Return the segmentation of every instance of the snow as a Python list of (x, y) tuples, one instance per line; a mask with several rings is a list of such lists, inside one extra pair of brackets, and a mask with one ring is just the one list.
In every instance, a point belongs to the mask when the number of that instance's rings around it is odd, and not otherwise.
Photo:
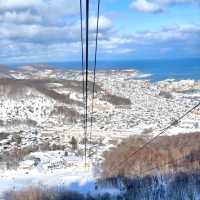
[[(196, 82), (192, 80), (185, 80), (181, 81), (169, 80), (162, 81), (157, 84), (153, 85), (146, 81), (142, 80), (131, 80), (132, 77), (145, 78), (149, 77), (151, 74), (128, 73), (112, 71), (114, 73), (107, 77), (104, 73), (98, 74), (97, 82), (111, 94), (117, 95), (123, 97), (130, 98), (132, 105), (128, 107), (118, 107), (110, 103), (101, 100), (97, 96), (94, 102), (95, 119), (93, 132), (95, 140), (102, 139), (103, 144), (99, 149), (97, 157), (100, 157), (104, 151), (114, 147), (110, 142), (111, 139), (121, 140), (132, 135), (145, 133), (145, 131), (152, 129), (152, 134), (156, 134), (161, 130), (172, 122), (172, 118), (176, 119), (191, 108), (196, 104), (193, 97), (199, 97), (200, 93), (191, 94), (187, 94), (175, 91), (181, 91), (196, 87)], [(94, 190), (94, 178), (92, 173), (91, 166), (86, 170), (82, 158), (78, 158), (72, 155), (64, 158), (63, 152), (54, 151), (56, 152), (38, 152), (32, 153), (21, 164), (22, 168), (32, 168), (30, 169), (19, 169), (16, 171), (2, 171), (0, 178), (0, 192), (14, 188), (19, 189), (23, 187), (38, 185), (55, 186), (63, 185), (75, 190), (83, 191)], [(35, 121), (42, 127), (38, 127), (38, 136), (34, 135), (33, 131), (30, 127), (26, 130), (18, 124), (18, 130), (25, 130), (22, 134), (23, 139), (21, 147), (35, 143), (41, 144), (43, 140), (65, 144), (74, 136), (81, 140), (83, 134), (82, 123), (72, 124), (67, 124), (59, 121), (59, 115), (51, 117), (51, 113), (56, 106), (67, 106), (50, 98), (32, 88), (28, 88), (22, 96), (19, 95), (15, 98), (10, 98), (8, 94), (0, 97), (0, 119), (4, 119), (5, 123), (14, 119), (25, 120), (30, 119)], [(179, 125), (168, 130), (166, 134), (170, 135), (200, 131), (200, 116), (194, 112), (184, 118)], [(82, 94), (67, 88), (63, 88), (61, 84), (57, 83), (52, 83), (48, 86), (54, 88), (53, 90), (61, 94), (70, 95), (70, 99), (78, 101), (82, 101)], [(37, 71), (34, 77), (50, 77), (54, 76), (52, 70), (48, 70), (44, 73)], [(160, 91), (168, 91), (173, 94), (173, 98), (169, 99), (159, 96)], [(38, 167), (34, 167), (32, 157), (39, 158), (41, 162)], [(74, 105), (66, 105), (76, 109), (79, 113), (83, 113), (83, 109)], [(14, 76), (21, 78), (25, 77), (24, 73), (16, 73)], [(8, 127), (1, 128), (1, 131), (9, 131)], [(6, 146), (6, 140), (2, 140), (1, 143)], [(90, 95), (87, 103), (91, 103)], [(65, 161), (65, 166), (61, 164)]]
[(139, 78), (143, 79), (144, 78), (148, 78), (152, 76), (152, 74), (140, 74), (135, 77), (138, 78), (139, 80)]
[(46, 173), (42, 173), (37, 170), (25, 171), (27, 170), (8, 171), (1, 173), (0, 180), (0, 193), (2, 193), (8, 190), (15, 189), (20, 189), (24, 187), (35, 186), (46, 186), (50, 187), (59, 186), (68, 186), (74, 182), (80, 182), (80, 184), (84, 184), (84, 183), (92, 180), (92, 178), (91, 174), (86, 171), (84, 172), (79, 172), (75, 170), (70, 171), (65, 169), (59, 169), (57, 170), (52, 171), (54, 172), (48, 171), (44, 172)]
[(34, 161), (32, 160), (26, 160), (22, 162), (21, 161), (20, 165), (22, 168), (27, 167), (32, 167), (34, 165)]
[[(49, 163), (54, 163), (59, 161), (64, 156), (63, 151), (51, 151), (53, 152), (47, 151), (49, 152), (35, 152), (26, 157), (26, 160), (21, 162), (20, 167), (16, 170), (4, 170), (0, 171), (0, 197), (5, 192), (11, 190), (18, 190), (29, 187), (39, 187), (46, 188), (44, 187), (51, 188), (55, 188), (59, 187), (78, 192), (85, 194), (89, 193), (94, 195), (100, 193), (111, 192), (112, 194), (119, 192), (115, 189), (111, 188), (102, 188), (98, 190), (95, 190), (96, 185), (95, 178), (93, 173), (93, 169), (92, 162), (87, 158), (87, 164), (85, 167), (84, 159), (80, 157), (73, 156), (69, 156), (65, 157), (66, 161), (74, 165), (60, 165), (61, 168), (58, 169), (54, 168), (44, 168)], [(34, 163), (31, 157), (40, 158), (42, 162), (38, 166), (34, 166)], [(112, 145), (109, 146), (112, 147)]]
[(77, 95), (77, 93), (73, 92), (71, 93), (70, 94), (70, 99), (78, 101), (82, 101), (82, 98)]
[(26, 99), (22, 99), (20, 100), (16, 99), (0, 98), (0, 103), (1, 107), (0, 112), (0, 118), (4, 119), (4, 121), (11, 121), (14, 119), (18, 119), (22, 121), (25, 120), (30, 119), (35, 121), (39, 124), (47, 120), (50, 114), (54, 107), (55, 102), (41, 96), (39, 98), (39, 96), (35, 98), (31, 97), (26, 97)]
[(36, 70), (33, 66), (29, 65), (24, 65), (26, 66), (21, 66), (20, 69), (25, 70), (31, 71), (35, 71)]
[(81, 168), (75, 168), (71, 169), (59, 169), (51, 171), (47, 171), (44, 173), (42, 173), (37, 170), (25, 171), (27, 170), (8, 171), (1, 173), (0, 178), (0, 196), (5, 192), (11, 190), (18, 190), (29, 187), (39, 187), (44, 188), (59, 187), (67, 189), (67, 190), (79, 192), (83, 194), (85, 194), (89, 193), (93, 195), (101, 194), (106, 193), (117, 194), (120, 192), (116, 189), (112, 188), (100, 188), (97, 190), (95, 189), (96, 185), (96, 182), (91, 170), (87, 168), (82, 168), (82, 170), (79, 169)]

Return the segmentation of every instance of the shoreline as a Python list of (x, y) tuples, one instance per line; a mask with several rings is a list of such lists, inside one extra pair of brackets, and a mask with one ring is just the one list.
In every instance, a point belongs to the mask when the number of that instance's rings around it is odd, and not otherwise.
[[(200, 80), (200, 58), (178, 58), (176, 59), (165, 59), (153, 60), (149, 59), (145, 60), (110, 60), (100, 61), (97, 65), (97, 71), (123, 70), (136, 70), (144, 74), (152, 74), (151, 81), (156, 82), (167, 79), (186, 80)], [(81, 63), (78, 61), (63, 61), (59, 62), (52, 62), (46, 63), (44, 62), (32, 64), (31, 63), (11, 64), (15, 68), (20, 66), (29, 65), (37, 66), (41, 65), (45, 66), (49, 66), (54, 69), (62, 70), (77, 71), (81, 71)], [(94, 63), (90, 62), (90, 67)]]
[[(6, 120), (2, 122), (1, 131), (10, 133), (9, 137), (0, 141), (1, 143), (0, 147), (2, 152), (10, 152), (15, 148), (20, 146), (13, 139), (12, 135), (18, 133), (21, 137), (21, 148), (29, 147), (34, 144), (42, 144), (47, 141), (50, 145), (47, 147), (52, 151), (53, 144), (60, 148), (64, 145), (65, 149), (69, 154), (66, 162), (80, 163), (77, 159), (82, 157), (72, 152), (69, 145), (71, 137), (74, 136), (78, 142), (80, 153), (84, 148), (80, 141), (83, 137), (83, 126), (81, 118), (75, 119), (75, 122), (63, 121), (69, 115), (62, 115), (63, 107), (68, 114), (68, 108), (73, 109), (74, 113), (82, 116), (84, 112), (82, 104), (82, 91), (80, 88), (82, 85), (82, 79), (81, 72), (69, 71), (63, 72), (46, 69), (35, 70), (22, 70), (10, 72), (11, 81), (1, 83), (0, 91), (2, 94), (0, 100), (1, 105), (0, 114), (1, 118)], [(97, 72), (97, 77), (96, 81), (98, 88), (95, 96), (94, 107), (95, 109), (92, 140), (97, 146), (101, 143), (95, 158), (100, 162), (105, 151), (109, 151), (125, 138), (127, 138), (133, 135), (152, 136), (170, 124), (172, 120), (176, 119), (195, 105), (199, 97), (194, 101), (194, 94), (191, 98), (183, 92), (200, 88), (200, 81), (195, 81), (187, 80), (177, 81), (167, 80), (155, 83), (152, 83), (144, 79), (134, 80), (130, 78), (139, 74), (134, 70), (129, 70), (123, 71), (115, 70), (108, 73), (107, 71)], [(167, 134), (174, 134), (183, 133), (183, 130), (188, 133), (200, 131), (200, 108), (186, 117), (181, 122), (177, 128), (171, 130)], [(18, 123), (14, 126), (4, 125), (10, 121), (16, 120), (16, 116), (21, 117), (22, 121), (27, 119), (23, 116), (28, 116), (32, 121), (30, 123), (36, 122), (31, 128), (27, 125)], [(56, 165), (62, 161), (62, 156), (58, 154), (52, 158), (61, 158), (61, 160), (53, 159)], [(65, 103), (51, 94), (56, 94), (56, 97), (63, 97), (70, 99)], [(45, 157), (42, 154), (41, 160), (52, 159), (51, 154)], [(5, 94), (5, 83), (7, 91), (14, 91), (11, 97), (9, 92)], [(24, 185), (23, 178), (18, 180), (19, 185)], [(89, 92), (89, 104), (91, 104), (91, 92)], [(70, 171), (69, 174), (64, 174), (65, 178), (70, 177)], [(28, 162), (29, 168), (34, 169), (32, 165)], [(30, 159), (24, 157), (25, 161), (30, 161)], [(19, 163), (26, 167), (27, 163)], [(28, 179), (33, 184), (35, 180)], [(39, 153), (40, 150), (33, 150)], [(20, 90), (15, 89), (20, 86)], [(69, 166), (67, 170), (72, 170)], [(41, 165), (47, 166), (41, 162)], [(19, 113), (15, 115), (11, 113)], [(15, 181), (11, 178), (11, 182)], [(89, 76), (90, 80), (93, 77)]]

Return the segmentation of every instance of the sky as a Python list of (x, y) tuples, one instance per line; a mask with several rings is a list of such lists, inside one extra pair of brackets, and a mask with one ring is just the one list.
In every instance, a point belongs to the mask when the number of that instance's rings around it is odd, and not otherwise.
[[(124, 60), (153, 59), (196, 58), (200, 58), (200, 0), (101, 0), (100, 19), (100, 25), (98, 45), (98, 60)], [(0, 0), (0, 63), (35, 62), (59, 62), (76, 60), (78, 62), (81, 58), (80, 27), (80, 15), (79, 0)], [(90, 50), (89, 52), (91, 61), (94, 56), (95, 34), (96, 26), (97, 4), (97, 0), (90, 0), (90, 32), (89, 36), (90, 40)], [(83, 0), (84, 5), (86, 0)], [(85, 18), (83, 22), (85, 25)], [(85, 6), (83, 8), (85, 12)]]

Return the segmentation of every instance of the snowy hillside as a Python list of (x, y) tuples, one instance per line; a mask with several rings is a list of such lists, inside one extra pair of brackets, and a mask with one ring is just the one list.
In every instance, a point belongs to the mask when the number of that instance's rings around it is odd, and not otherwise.
[[(45, 65), (28, 65), (15, 69), (11, 69), (3, 66), (0, 71), (0, 169), (5, 176), (2, 176), (0, 180), (5, 185), (11, 181), (13, 185), (21, 185), (21, 174), (27, 175), (22, 181), (32, 180), (39, 181), (41, 177), (45, 177), (44, 184), (46, 184), (46, 178), (45, 174), (52, 173), (52, 177), (57, 177), (57, 173), (63, 175), (63, 171), (67, 172), (69, 177), (69, 172), (76, 170), (80, 171), (84, 169), (84, 147), (85, 139), (83, 127), (83, 111), (82, 76), (81, 71), (66, 71), (58, 69)], [(117, 146), (122, 141), (130, 136), (137, 135), (141, 135), (146, 138), (151, 138), (177, 118), (197, 104), (200, 96), (200, 81), (186, 80), (179, 81), (173, 80), (165, 80), (155, 83), (148, 82), (148, 76), (140, 78), (142, 74), (134, 70), (126, 70), (118, 71), (113, 70), (111, 71), (98, 71), (95, 90), (93, 122), (93, 129), (88, 126), (88, 134), (92, 133), (91, 138), (87, 140), (88, 170), (86, 174), (94, 178), (94, 174), (99, 174), (101, 164), (105, 160), (104, 154)], [(166, 132), (166, 135), (173, 135), (200, 131), (200, 109), (198, 108), (188, 115), (176, 126)], [(89, 123), (91, 119), (92, 85), (92, 73), (89, 73), (88, 94)], [(85, 171), (78, 176), (79, 180), (85, 172)], [(34, 178), (29, 174), (37, 175)]]

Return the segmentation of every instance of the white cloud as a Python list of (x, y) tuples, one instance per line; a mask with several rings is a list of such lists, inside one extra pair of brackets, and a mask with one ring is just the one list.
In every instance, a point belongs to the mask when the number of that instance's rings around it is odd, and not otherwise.
[(42, 0), (0, 0), (0, 11), (16, 10), (19, 10), (33, 7), (40, 6), (42, 4)]
[(130, 8), (133, 9), (144, 12), (151, 12), (155, 13), (156, 12), (160, 12), (162, 10), (159, 4), (152, 2), (150, 2), (146, 0), (135, 0), (137, 1), (133, 1), (130, 5)]
[(37, 13), (41, 16), (45, 22), (45, 23), (50, 24), (61, 24), (61, 25), (65, 24), (70, 20), (69, 16), (79, 16), (79, 0), (46, 0), (48, 2), (45, 2), (45, 0), (41, 0), (43, 1), (43, 2), (40, 6), (36, 8)]
[(193, 3), (191, 2), (199, 1), (197, 0), (153, 0), (156, 1), (160, 4), (163, 5), (178, 4)]
[[(104, 31), (110, 29), (112, 26), (112, 21), (108, 18), (104, 16), (100, 16), (99, 21), (99, 29), (100, 31)], [(91, 16), (89, 20), (90, 22), (90, 30), (92, 31), (96, 31), (97, 23), (97, 18), (93, 16)]]
[[(7, 39), (15, 41), (20, 41), (32, 43), (48, 43), (50, 44), (60, 42), (72, 42), (76, 41), (76, 42), (80, 41), (80, 23), (76, 22), (73, 24), (67, 24), (62, 26), (50, 25), (44, 25), (40, 23), (32, 23), (35, 22), (40, 22), (41, 18), (28, 15), (31, 13), (24, 13), (20, 15), (15, 13), (9, 14), (2, 16), (0, 14), (0, 22), (6, 18), (6, 24), (5, 22), (1, 24), (0, 35), (0, 40), (4, 40)], [(99, 40), (105, 39), (109, 37), (109, 33), (112, 29), (112, 21), (102, 15), (100, 18), (99, 36)], [(91, 17), (90, 32), (90, 39), (91, 41), (95, 39), (96, 21), (94, 17)], [(8, 22), (12, 22), (16, 22), (14, 24)], [(23, 21), (23, 25), (19, 23)]]
[[(190, 26), (192, 25), (186, 25), (184, 26), (169, 28), (162, 29), (158, 31), (150, 31), (133, 33), (132, 35), (123, 35), (114, 37), (110, 37), (110, 39), (105, 41), (100, 42), (100, 50), (106, 54), (120, 55), (118, 54), (125, 55), (133, 55), (137, 57), (137, 58), (142, 56), (149, 57), (156, 57), (168, 55), (173, 54), (170, 56), (179, 55), (186, 56), (188, 55), (199, 56), (200, 40), (199, 36), (200, 32), (200, 26), (196, 25)], [(184, 50), (187, 45), (187, 51)]]
[(69, 42), (79, 41), (79, 33), (77, 30), (70, 26), (65, 26), (61, 27), (51, 26), (31, 25), (23, 25), (3, 24), (0, 30), (0, 39), (3, 40), (7, 39), (15, 41), (20, 41), (32, 43), (49, 43), (49, 44), (66, 41)]
[[(80, 24), (78, 24), (79, 15), (75, 15), (79, 12), (79, 0), (40, 0), (0, 0), (0, 40), (8, 40), (20, 42), (37, 43), (42, 43), (51, 44), (65, 41), (69, 42), (80, 41)], [(108, 25), (108, 19), (105, 19), (102, 17), (101, 21), (103, 21), (103, 28)]]
[(11, 11), (7, 11), (1, 14), (0, 15), (0, 22), (7, 23), (23, 24), (40, 23), (42, 20), (40, 16), (31, 14), (30, 10), (26, 10), (28, 11), (21, 12)]
[(110, 48), (112, 49), (107, 49), (103, 51), (107, 54), (116, 54), (114, 55), (118, 54), (116, 55), (121, 54), (121, 55), (126, 54), (126, 55), (129, 54), (134, 54), (134, 53), (136, 50), (132, 48), (124, 48), (120, 49), (119, 47), (119, 49), (113, 48), (114, 49)]
[[(3, 59), (7, 57), (17, 60), (17, 59), (22, 61), (27, 60), (47, 60), (49, 61), (53, 59), (76, 59), (80, 54), (80, 47), (79, 30), (73, 27), (68, 27), (66, 26), (60, 29), (59, 27), (45, 27), (37, 25), (28, 25), (20, 26), (17, 30), (16, 28), (12, 29), (8, 25), (0, 28), (0, 58)], [(115, 36), (108, 34), (106, 39), (102, 38), (99, 42), (99, 55), (109, 57), (110, 55), (120, 57), (133, 55), (137, 57), (146, 55), (147, 56), (163, 56), (167, 54), (174, 53), (182, 55), (183, 51), (190, 55), (197, 55), (199, 51), (200, 37), (199, 39), (200, 30), (200, 26), (196, 25), (187, 25), (183, 26), (163, 29), (159, 31), (136, 32), (131, 35), (120, 35), (116, 33)], [(91, 53), (93, 46), (91, 43), (90, 47)], [(187, 52), (183, 49), (187, 46)]]
[(133, 0), (130, 5), (130, 8), (136, 10), (143, 12), (152, 13), (160, 12), (165, 10), (165, 8), (171, 5), (185, 4), (190, 3), (199, 2), (199, 0)]
[[(28, 59), (37, 61), (42, 60), (76, 58), (80, 55), (80, 21), (78, 13), (79, 11), (79, 0), (8, 0), (0, 0), (0, 58), (3, 59), (28, 60)], [(196, 45), (200, 44), (199, 38), (200, 30), (199, 26), (193, 26), (189, 25), (185, 26), (165, 29), (158, 31), (150, 31), (138, 33), (134, 33), (130, 35), (121, 35), (114, 29), (113, 22), (110, 18), (103, 16), (100, 16), (99, 49), (99, 54), (102, 55), (108, 54), (109, 57), (111, 53), (118, 56), (135, 55), (147, 51), (151, 53), (157, 48), (161, 50), (163, 54), (169, 52), (164, 50), (168, 48), (173, 49), (174, 46), (181, 51), (182, 47), (187, 44), (189, 50), (190, 45)], [(138, 5), (138, 10), (145, 12), (157, 12), (162, 10), (167, 5), (177, 3), (185, 3), (190, 0), (136, 0), (135, 3), (140, 2), (137, 4), (133, 4), (135, 10)], [(90, 18), (90, 45), (91, 55), (93, 51), (96, 26), (96, 18), (93, 12)]]
[[(33, 15), (42, 18), (42, 23), (45, 24), (62, 24), (60, 25), (66, 24), (66, 17), (78, 15), (79, 11), (79, 0), (72, 0), (74, 1), (68, 0), (17, 0), (0, 0), (0, 14), (1, 16), (10, 15), (15, 13), (17, 15), (22, 15), (22, 12), (28, 12)], [(11, 16), (6, 16), (8, 17), (4, 17), (4, 21), (5, 23), (7, 19), (10, 20)], [(27, 15), (27, 19), (31, 17)], [(22, 22), (23, 24), (23, 19)]]

